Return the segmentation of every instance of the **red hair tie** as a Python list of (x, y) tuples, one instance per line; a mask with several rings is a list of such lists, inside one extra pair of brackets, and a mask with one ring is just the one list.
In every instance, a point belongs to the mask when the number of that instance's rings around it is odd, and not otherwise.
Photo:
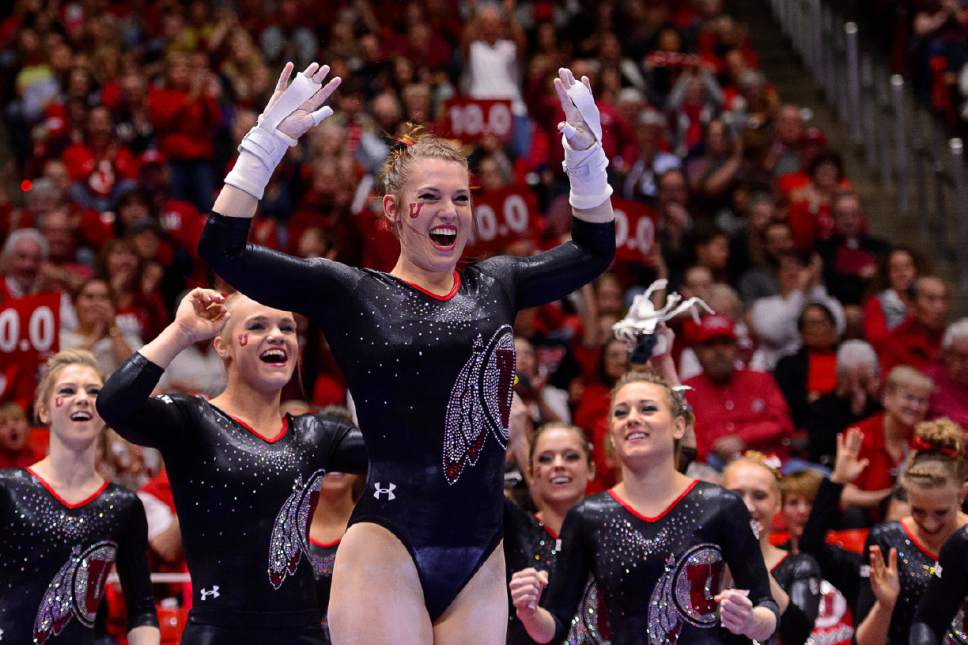
[(921, 435), (917, 435), (913, 438), (912, 446), (915, 450), (925, 452), (936, 452), (953, 459), (958, 458), (958, 451), (954, 448), (938, 446), (926, 440)]

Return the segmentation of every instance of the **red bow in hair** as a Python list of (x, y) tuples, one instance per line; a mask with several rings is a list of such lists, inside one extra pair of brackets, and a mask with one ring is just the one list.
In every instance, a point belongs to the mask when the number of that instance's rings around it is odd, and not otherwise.
[(936, 452), (953, 459), (958, 458), (958, 452), (955, 448), (938, 446), (926, 440), (921, 435), (916, 435), (912, 443), (912, 447), (917, 451), (930, 452)]

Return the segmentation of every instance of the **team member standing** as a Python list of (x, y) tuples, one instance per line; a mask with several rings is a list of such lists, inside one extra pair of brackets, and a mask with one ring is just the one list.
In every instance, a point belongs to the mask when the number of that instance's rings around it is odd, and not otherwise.
[(758, 530), (760, 546), (764, 561), (771, 574), (771, 589), (773, 597), (780, 609), (781, 615), (777, 632), (784, 645), (802, 645), (811, 634), (819, 611), (820, 591), (820, 577), (819, 564), (810, 556), (803, 553), (792, 554), (775, 546), (769, 541), (773, 520), (781, 506), (780, 473), (772, 468), (759, 453), (747, 452), (744, 456), (728, 464), (723, 473), (723, 486), (737, 493), (743, 498)]
[[(216, 291), (194, 289), (180, 302), (173, 322), (110, 377), (97, 399), (98, 410), (111, 427), (130, 441), (162, 451), (182, 532), (183, 546), (193, 584), (193, 605), (182, 642), (192, 644), (284, 643), (318, 645), (323, 639), (307, 539), (312, 513), (326, 471), (359, 472), (367, 465), (359, 431), (343, 421), (315, 415), (283, 415), (280, 410), (281, 391), (294, 372), (298, 349), (295, 321), (291, 313), (268, 308), (237, 293), (225, 299)], [(150, 396), (168, 364), (183, 348), (214, 336), (214, 347), (226, 364), (227, 389), (210, 401), (183, 395)]]
[(102, 479), (95, 469), (96, 442), (105, 425), (96, 412), (94, 402), (103, 382), (94, 357), (85, 350), (66, 350), (50, 358), (36, 390), (35, 409), (40, 421), (50, 426), (50, 455), (25, 469), (0, 469), (0, 606), (0, 642), (85, 644), (94, 642), (96, 617), (108, 574), (116, 563), (128, 614), (128, 642), (134, 645), (156, 645), (161, 640), (147, 566), (147, 524), (143, 507), (135, 494)]
[(960, 511), (965, 495), (964, 478), (965, 437), (962, 429), (947, 418), (921, 423), (916, 426), (912, 452), (901, 476), (901, 482), (907, 492), (911, 513), (899, 520), (881, 523), (871, 528), (865, 551), (870, 563), (870, 586), (862, 585), (858, 599), (856, 640), (859, 645), (906, 644), (911, 632), (914, 613), (934, 572), (938, 552), (946, 540), (968, 522), (968, 517)]
[[(460, 273), (455, 270), (473, 227), (467, 158), (447, 143), (411, 130), (385, 163), (383, 211), (400, 241), (401, 254), (391, 273), (357, 269), (323, 259), (301, 260), (246, 243), (250, 223), (271, 173), (289, 145), (333, 111), (319, 107), (339, 81), (321, 84), (328, 70), (313, 63), (289, 85), (290, 64), (284, 70), (276, 93), (256, 127), (243, 139), (239, 158), (216, 201), (198, 249), (211, 268), (237, 288), (263, 303), (306, 314), (320, 324), (353, 393), (370, 458), (366, 489), (337, 553), (328, 618), (334, 643), (496, 643), (506, 638), (507, 606), (502, 548), (503, 468), (514, 372), (513, 321), (518, 310), (557, 300), (601, 274), (614, 256), (615, 236), (599, 114), (588, 86), (563, 69), (555, 83), (567, 120), (561, 123), (573, 208), (572, 241), (532, 258), (496, 257), (472, 265)], [(379, 612), (359, 611), (374, 603), (374, 589), (380, 589)]]
[[(749, 513), (739, 496), (723, 488), (689, 479), (676, 471), (676, 451), (687, 427), (683, 400), (662, 379), (650, 373), (629, 372), (616, 385), (610, 410), (610, 437), (621, 465), (622, 481), (607, 492), (589, 498), (570, 511), (561, 532), (562, 552), (552, 573), (547, 594), (540, 599), (549, 576), (532, 568), (515, 573), (509, 586), (518, 617), (534, 641), (560, 643), (565, 638), (589, 576), (593, 575), (603, 601), (613, 644), (620, 645), (645, 642), (722, 643), (718, 628), (763, 642), (775, 632), (779, 610), (770, 593), (769, 580)], [(725, 566), (730, 568), (737, 588), (721, 590)]]

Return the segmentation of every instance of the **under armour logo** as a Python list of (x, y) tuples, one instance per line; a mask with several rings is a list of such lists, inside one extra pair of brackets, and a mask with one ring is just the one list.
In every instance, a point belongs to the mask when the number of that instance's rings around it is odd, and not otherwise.
[(201, 600), (205, 601), (209, 599), (209, 597), (216, 599), (220, 597), (219, 585), (213, 585), (212, 589), (206, 589), (202, 588), (200, 591)]
[(381, 495), (383, 494), (387, 495), (388, 501), (393, 501), (396, 497), (394, 493), (396, 486), (392, 481), (386, 488), (381, 488), (380, 482), (375, 482), (375, 491), (373, 495), (375, 499), (379, 500)]

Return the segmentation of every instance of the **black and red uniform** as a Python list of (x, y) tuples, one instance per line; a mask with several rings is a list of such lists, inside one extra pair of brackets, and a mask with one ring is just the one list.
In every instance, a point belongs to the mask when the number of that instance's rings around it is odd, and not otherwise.
[(728, 565), (736, 587), (747, 590), (754, 607), (766, 607), (778, 615), (778, 607), (771, 597), (768, 576), (748, 510), (737, 494), (711, 484), (694, 481), (666, 510), (654, 517), (643, 517), (612, 491), (590, 497), (569, 512), (562, 530), (562, 550), (541, 603), (554, 617), (556, 630), (552, 643), (563, 643), (583, 594), (584, 582), (592, 575), (603, 602), (612, 644), (617, 645), (648, 643), (723, 644), (717, 603), (713, 599), (721, 590), (724, 571)]
[(918, 605), (911, 628), (910, 645), (940, 645), (944, 643), (968, 643), (968, 625), (965, 611), (968, 606), (968, 526), (963, 526), (943, 544), (938, 561), (932, 569), (927, 588)]
[(433, 295), (390, 274), (352, 267), (324, 259), (298, 259), (247, 242), (250, 219), (210, 215), (199, 248), (200, 256), (226, 281), (256, 301), (272, 307), (305, 314), (321, 326), (353, 396), (370, 459), (365, 491), (349, 522), (377, 523), (395, 535), (410, 553), (418, 573), (430, 619), (437, 620), (502, 540), (504, 462), (515, 363), (512, 326), (518, 311), (564, 297), (605, 271), (615, 252), (614, 224), (573, 221), (572, 241), (532, 257), (493, 257), (454, 273), (453, 291), (443, 296)]
[(66, 503), (45, 481), (28, 469), (0, 469), (0, 635), (0, 643), (42, 643), (80, 645), (94, 643), (95, 621), (109, 573), (116, 564), (127, 608), (128, 628), (158, 625), (147, 565), (147, 524), (142, 504), (134, 493), (107, 482), (87, 499), (73, 504)]
[(325, 415), (284, 415), (277, 435), (268, 440), (201, 398), (181, 395), (150, 396), (164, 370), (136, 352), (108, 379), (97, 398), (97, 408), (103, 420), (126, 439), (136, 444), (157, 448), (163, 456), (182, 533), (183, 546), (193, 585), (193, 605), (182, 643), (214, 645), (289, 643), (318, 645), (322, 639), (313, 570), (307, 556), (309, 528), (325, 471), (360, 472), (366, 467), (365, 449), (357, 428)]

